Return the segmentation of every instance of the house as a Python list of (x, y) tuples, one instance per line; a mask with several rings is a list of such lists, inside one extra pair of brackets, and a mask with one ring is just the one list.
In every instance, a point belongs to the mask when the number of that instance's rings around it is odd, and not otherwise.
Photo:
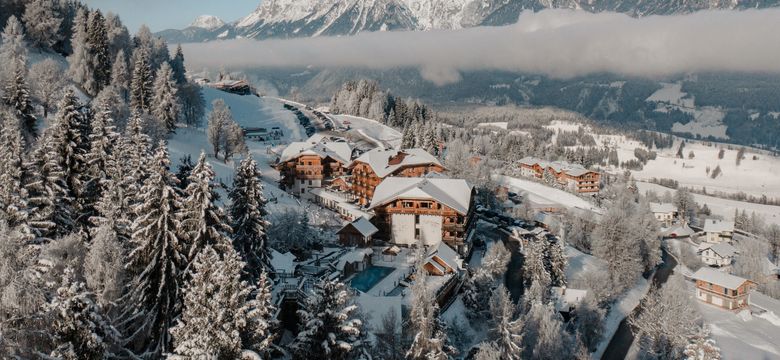
[(372, 237), (378, 230), (366, 217), (360, 217), (349, 223), (348, 223), (337, 232), (339, 236), (339, 242), (344, 246), (351, 246), (366, 247), (371, 245), (372, 241)]
[(678, 213), (677, 208), (673, 204), (669, 203), (650, 203), (650, 207), (653, 214), (656, 219), (663, 227), (667, 228), (671, 227), (673, 223), (677, 217)]
[(309, 193), (311, 189), (324, 187), (324, 183), (346, 174), (346, 167), (351, 160), (352, 148), (345, 142), (337, 142), (319, 134), (315, 134), (304, 142), (292, 142), (283, 150), (276, 168), (280, 173), (281, 178), (280, 185), (289, 192), (302, 197), (310, 197)]
[(370, 248), (357, 248), (359, 249), (354, 249), (341, 256), (336, 264), (336, 268), (342, 275), (342, 277), (346, 278), (352, 275), (361, 272), (372, 265), (371, 256), (374, 251)]
[(710, 266), (722, 267), (731, 265), (738, 250), (728, 243), (717, 243), (715, 244), (704, 242), (699, 247), (699, 252), (702, 262)]
[(582, 303), (587, 295), (587, 290), (572, 289), (565, 287), (551, 287), (551, 298), (555, 306), (557, 311), (567, 317)]
[(435, 157), (422, 149), (415, 148), (403, 150), (381, 149), (375, 149), (364, 153), (350, 163), (348, 167), (351, 171), (352, 193), (358, 198), (361, 205), (368, 205), (374, 195), (375, 188), (387, 177), (423, 177), (431, 172), (442, 173), (445, 169)]
[(423, 266), (428, 274), (434, 276), (441, 276), (458, 273), (462, 270), (462, 260), (458, 254), (454, 250), (444, 243), (440, 243), (428, 255)]
[(291, 276), (294, 274), (296, 267), (295, 261), (296, 257), (292, 254), (288, 252), (285, 253), (281, 253), (274, 249), (271, 250), (270, 263), (272, 268), (275, 274), (282, 277), (287, 276)]
[(595, 171), (589, 170), (577, 164), (572, 164), (567, 162), (557, 161), (552, 162), (532, 157), (525, 157), (519, 161), (519, 165), (522, 176), (540, 179), (544, 179), (546, 174), (550, 174), (561, 185), (567, 188), (571, 191), (583, 194), (590, 194), (597, 193), (600, 189), (600, 173)]
[(776, 281), (780, 280), (780, 268), (767, 258), (762, 261), (762, 273), (765, 277), (766, 281)]
[(705, 241), (712, 243), (726, 242), (731, 243), (734, 230), (734, 222), (730, 221), (711, 219), (706, 219), (703, 229), (706, 235)]
[(376, 235), (393, 244), (407, 246), (421, 244), (427, 246), (436, 246), (443, 241), (464, 255), (469, 251), (468, 239), (474, 214), (473, 198), (475, 194), (473, 186), (461, 179), (422, 178), (402, 177), (388, 177), (381, 182), (374, 193), (369, 209), (375, 212), (374, 222), (380, 230)]
[(747, 299), (749, 292), (755, 288), (756, 284), (752, 281), (707, 267), (703, 267), (694, 273), (692, 277), (696, 282), (696, 297), (701, 301), (726, 309), (733, 310), (743, 308), (747, 306)]

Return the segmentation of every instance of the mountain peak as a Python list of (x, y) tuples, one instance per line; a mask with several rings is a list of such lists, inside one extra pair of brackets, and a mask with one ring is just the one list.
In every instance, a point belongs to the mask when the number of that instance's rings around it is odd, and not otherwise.
[(215, 16), (209, 15), (201, 15), (196, 18), (188, 27), (204, 28), (202, 29), (212, 30), (224, 26), (225, 22), (219, 18)]

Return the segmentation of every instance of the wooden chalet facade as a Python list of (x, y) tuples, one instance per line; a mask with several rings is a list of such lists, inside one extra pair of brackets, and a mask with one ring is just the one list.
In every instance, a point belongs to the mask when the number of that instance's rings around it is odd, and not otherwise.
[(386, 177), (422, 177), (430, 173), (442, 173), (445, 169), (436, 158), (421, 149), (411, 149), (399, 151), (393, 150), (375, 149), (364, 154), (352, 162), (349, 166), (351, 173), (351, 191), (357, 198), (361, 205), (368, 205), (373, 197), (376, 188)]
[(736, 310), (744, 308), (748, 306), (747, 298), (750, 291), (754, 289), (756, 285), (753, 281), (732, 275), (707, 267), (701, 267), (692, 277), (696, 282), (696, 298), (701, 301), (729, 310)]
[(276, 168), (280, 173), (280, 185), (286, 190), (297, 196), (306, 196), (311, 189), (323, 187), (328, 180), (346, 175), (346, 168), (351, 156), (351, 148), (345, 143), (333, 142), (322, 136), (316, 135), (304, 142), (291, 143), (284, 151)]
[(382, 239), (397, 245), (410, 246), (421, 244), (425, 246), (438, 246), (442, 241), (464, 255), (470, 250), (468, 239), (474, 215), (473, 199), (474, 189), (464, 180), (452, 179), (400, 178), (391, 177), (382, 182), (378, 188), (369, 208), (375, 212), (374, 222)]
[(344, 246), (365, 247), (371, 246), (373, 237), (379, 230), (365, 217), (361, 217), (349, 223), (348, 223), (337, 232), (339, 239), (339, 243)]
[(585, 194), (596, 193), (600, 190), (600, 174), (599, 172), (586, 169), (582, 166), (565, 162), (551, 162), (529, 157), (521, 160), (520, 165), (521, 174), (526, 177), (531, 177), (539, 179), (544, 179), (545, 173), (548, 172), (554, 176), (558, 183), (576, 192)]

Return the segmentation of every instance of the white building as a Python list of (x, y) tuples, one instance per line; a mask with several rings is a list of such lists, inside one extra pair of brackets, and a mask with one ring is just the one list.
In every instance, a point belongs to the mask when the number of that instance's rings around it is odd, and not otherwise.
[(652, 212), (657, 221), (662, 224), (663, 227), (667, 228), (671, 227), (673, 223), (677, 216), (677, 208), (673, 204), (669, 203), (651, 203), (650, 206)]
[(734, 230), (734, 222), (730, 221), (710, 219), (706, 219), (703, 229), (706, 235), (705, 241), (712, 243), (719, 243), (724, 242), (731, 243)]
[(587, 290), (573, 289), (562, 287), (551, 287), (551, 298), (555, 306), (557, 311), (567, 314), (575, 310), (582, 302), (587, 295)]
[(704, 242), (698, 247), (702, 262), (710, 266), (715, 266), (719, 267), (731, 265), (738, 251), (738, 250), (728, 243), (715, 243), (715, 244)]

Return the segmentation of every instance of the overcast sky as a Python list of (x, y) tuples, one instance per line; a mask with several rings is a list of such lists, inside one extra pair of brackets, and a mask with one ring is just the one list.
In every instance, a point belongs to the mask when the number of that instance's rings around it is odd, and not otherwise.
[(483, 27), (452, 31), (400, 32), (365, 33), (356, 36), (257, 41), (237, 40), (184, 45), (188, 68), (196, 71), (206, 68), (247, 69), (262, 67), (310, 66), (321, 67), (350, 67), (380, 69), (399, 67), (417, 67), (424, 78), (440, 85), (460, 81), (460, 71), (477, 70), (505, 70), (544, 74), (563, 78), (603, 72), (650, 77), (709, 71), (767, 72), (780, 73), (780, 9), (740, 11), (703, 11), (688, 15), (633, 17), (615, 13), (593, 14), (581, 11), (553, 10), (521, 14), (518, 24), (501, 27)]
[(199, 15), (216, 15), (226, 22), (234, 21), (248, 14), (258, 6), (261, 0), (84, 0), (91, 8), (99, 8), (105, 12), (109, 11), (118, 14), (128, 28), (133, 34), (143, 23), (147, 24), (153, 32), (173, 28), (179, 29), (187, 26)]

